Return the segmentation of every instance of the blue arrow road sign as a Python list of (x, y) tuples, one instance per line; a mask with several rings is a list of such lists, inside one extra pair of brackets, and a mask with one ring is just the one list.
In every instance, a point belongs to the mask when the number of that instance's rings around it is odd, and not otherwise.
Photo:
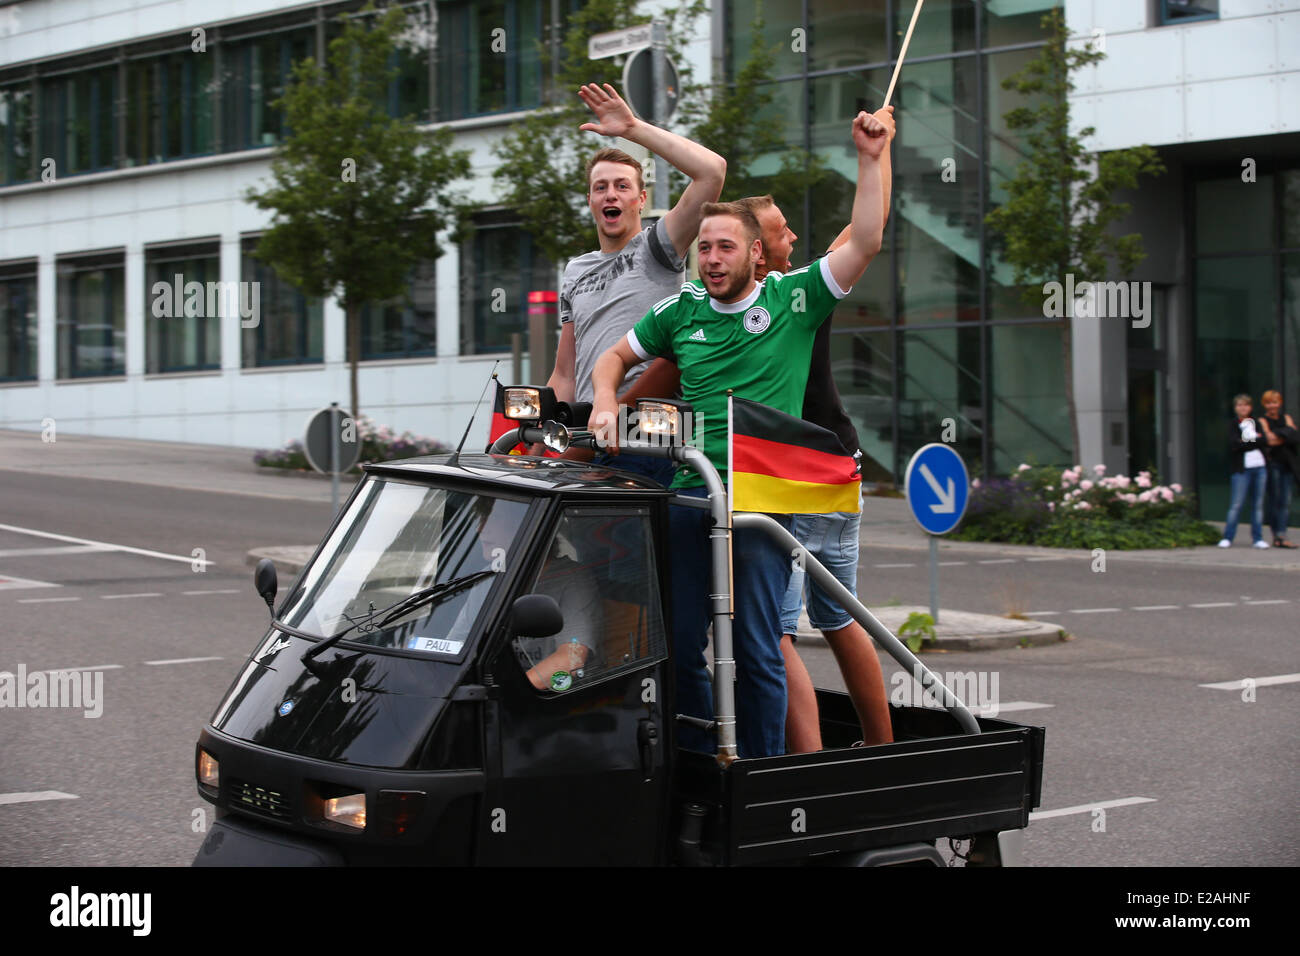
[(947, 444), (931, 443), (918, 450), (911, 458), (905, 474), (905, 494), (911, 512), (923, 530), (933, 535), (943, 535), (955, 528), (963, 516), (969, 497), (969, 480), (966, 468), (960, 456)]

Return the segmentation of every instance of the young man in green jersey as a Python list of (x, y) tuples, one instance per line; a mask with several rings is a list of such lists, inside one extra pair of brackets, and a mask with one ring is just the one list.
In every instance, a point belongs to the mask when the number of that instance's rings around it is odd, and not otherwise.
[[(876, 118), (862, 111), (852, 122), (851, 135), (858, 154), (858, 176), (849, 241), (816, 263), (787, 274), (772, 272), (759, 284), (754, 270), (762, 254), (759, 223), (751, 211), (737, 204), (707, 204), (697, 242), (701, 283), (686, 283), (678, 295), (660, 301), (628, 334), (600, 357), (592, 374), (594, 401), (592, 421), (607, 447), (617, 450), (617, 389), (627, 371), (650, 356), (673, 357), (680, 369), (683, 398), (693, 405), (700, 425), (700, 447), (727, 481), (726, 390), (798, 417), (801, 413), (813, 341), (817, 329), (881, 248), (883, 219), (881, 155), (888, 142), (888, 128)], [(792, 568), (787, 555), (760, 532), (737, 531), (733, 547), (736, 609), (737, 725), (740, 757), (768, 756), (784, 752), (786, 685), (780, 647), (780, 606)], [(708, 618), (707, 515), (693, 509), (673, 508), (672, 527), (675, 550), (672, 572), (679, 711), (709, 720), (712, 716), (712, 692), (706, 676), (704, 656)], [(705, 496), (700, 477), (684, 469), (673, 480), (683, 495)], [(679, 735), (684, 747), (713, 749), (704, 734), (687, 726)]]

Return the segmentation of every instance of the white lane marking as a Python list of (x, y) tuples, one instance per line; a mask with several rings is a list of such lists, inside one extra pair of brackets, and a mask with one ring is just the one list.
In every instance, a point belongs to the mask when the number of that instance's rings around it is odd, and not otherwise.
[(219, 661), (224, 659), (220, 657), (194, 657), (191, 658), (160, 660), (145, 661), (144, 664), (154, 666), (200, 662)]
[(1208, 603), (1199, 603), (1189, 604), (1188, 607), (1193, 608), (1233, 607), (1237, 606), (1236, 602), (1212, 602)]
[(18, 599), (16, 603), (48, 603), (57, 602), (80, 601), (81, 597), (54, 597), (56, 598)]
[(1253, 678), (1248, 678), (1223, 682), (1198, 684), (1200, 687), (1213, 689), (1232, 690), (1240, 690), (1246, 686), (1245, 681), (1250, 680), (1255, 687), (1300, 682), (1300, 673)]
[(237, 594), (243, 592), (239, 589), (218, 589), (216, 590), (201, 590), (183, 591), (182, 594), (187, 596), (211, 594)]
[(1096, 613), (1117, 612), (1122, 609), (1115, 607), (1105, 607), (1103, 608), (1070, 609), (1067, 613)]
[(0, 805), (56, 800), (79, 799), (78, 795), (69, 794), (58, 791), (39, 791), (37, 792), (20, 792), (0, 794)]
[(1156, 802), (1154, 798), (1136, 797), (1119, 799), (1044, 811), (1036, 811), (1029, 814), (1030, 821), (1046, 819), (1056, 817), (1090, 812), (1097, 809), (1103, 809), (1140, 804), (1151, 802)]
[(135, 593), (112, 595), (100, 595), (101, 599), (109, 600), (120, 599), (154, 597), (159, 597), (163, 596), (161, 592), (142, 592)]
[(978, 564), (996, 564), (1015, 563), (1016, 559), (1012, 558), (1008, 558), (1004, 559), (983, 559), (979, 560)]
[(104, 546), (92, 544), (93, 545), (79, 545), (8, 549), (0, 550), (0, 558), (51, 555), (62, 555), (101, 552), (112, 550)]
[(872, 567), (881, 568), (894, 568), (915, 567), (915, 563), (887, 563), (885, 564), (876, 564)]
[(1167, 610), (1180, 609), (1180, 605), (1152, 605), (1150, 606), (1136, 606), (1131, 608), (1131, 610), (1141, 611), (1162, 610)]
[(996, 705), (992, 704), (968, 707), (973, 714), (995, 716), (1001, 713), (1019, 711), (1051, 708), (1055, 705), (1028, 701), (1012, 701)]
[(1067, 560), (1067, 556), (1052, 556), (1048, 557), (1029, 557), (1024, 560), (1031, 562), (1058, 561)]
[(1059, 615), (1061, 612), (1053, 610), (1042, 610), (1040, 611), (1034, 611), (1024, 612), (1026, 617)]
[(938, 562), (938, 566), (951, 566), (964, 565), (968, 562), (964, 561), (948, 561), (946, 562)]
[(1290, 603), (1289, 599), (1269, 599), (1265, 600), (1252, 600), (1246, 601), (1243, 603), (1250, 605), (1269, 605)]
[(0, 576), (0, 590), (28, 589), (33, 588), (52, 588), (61, 587), (61, 585), (55, 583), (39, 581), (8, 576)]
[(177, 555), (105, 542), (46, 532), (4, 524), (0, 524), (0, 530), (86, 545), (95, 545), (107, 550), (129, 553), (209, 567), (214, 566), (214, 562), (187, 555)]

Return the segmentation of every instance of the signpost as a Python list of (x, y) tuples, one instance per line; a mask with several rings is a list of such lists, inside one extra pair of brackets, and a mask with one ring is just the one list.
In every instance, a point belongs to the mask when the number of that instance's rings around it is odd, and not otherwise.
[[(623, 77), (624, 96), (638, 115), (657, 126), (665, 126), (677, 105), (679, 85), (678, 71), (666, 55), (667, 31), (664, 21), (656, 20), (649, 24), (589, 36), (588, 56), (591, 60), (629, 53), (633, 55), (626, 61)], [(657, 154), (654, 159), (654, 174), (651, 207), (657, 210), (667, 210), (669, 197), (667, 166)]]
[(310, 417), (307, 424), (303, 444), (305, 457), (314, 469), (332, 476), (332, 497), (333, 511), (337, 514), (339, 507), (339, 474), (349, 470), (358, 462), (361, 444), (357, 441), (355, 424), (350, 418), (346, 418), (337, 403), (331, 403), (330, 407), (321, 409)]
[(909, 461), (904, 477), (906, 500), (913, 516), (920, 526), (929, 536), (930, 602), (931, 615), (937, 625), (939, 618), (937, 591), (937, 539), (955, 528), (963, 516), (969, 497), (969, 476), (961, 458), (949, 445), (932, 442), (918, 450)]

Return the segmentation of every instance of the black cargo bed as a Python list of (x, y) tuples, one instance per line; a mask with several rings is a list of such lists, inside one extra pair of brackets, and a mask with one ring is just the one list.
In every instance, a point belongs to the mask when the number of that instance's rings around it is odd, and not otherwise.
[(711, 756), (682, 751), (676, 790), (681, 800), (702, 803), (711, 810), (704, 846), (721, 863), (735, 865), (796, 861), (816, 856), (1025, 827), (1031, 810), (1040, 803), (1044, 729), (991, 718), (977, 718), (982, 734), (965, 734), (946, 711), (912, 707), (891, 707), (895, 743), (854, 749), (849, 746), (859, 735), (856, 717), (847, 694), (818, 690), (825, 750), (815, 753), (736, 761), (725, 773)]

